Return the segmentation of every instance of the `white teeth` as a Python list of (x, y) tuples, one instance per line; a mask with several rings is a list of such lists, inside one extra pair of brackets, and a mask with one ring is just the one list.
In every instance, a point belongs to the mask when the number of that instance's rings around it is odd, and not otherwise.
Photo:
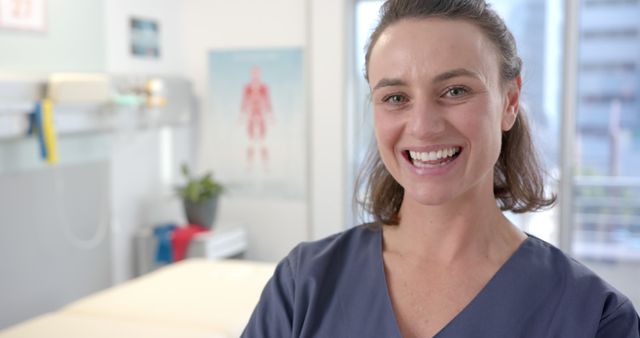
[(423, 168), (431, 168), (443, 166), (447, 164), (449, 162), (447, 161), (441, 163), (433, 164), (426, 163), (428, 162), (415, 161), (414, 164), (416, 167)]
[(439, 151), (423, 152), (409, 151), (409, 154), (412, 160), (425, 161), (434, 161), (443, 159), (447, 157), (451, 157), (459, 152), (461, 148), (455, 147), (444, 149), (437, 150)]

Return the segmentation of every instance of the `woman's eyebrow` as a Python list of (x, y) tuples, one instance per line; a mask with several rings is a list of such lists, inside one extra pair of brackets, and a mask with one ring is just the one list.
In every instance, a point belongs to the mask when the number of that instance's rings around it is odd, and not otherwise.
[(457, 68), (440, 74), (435, 77), (432, 82), (435, 83), (441, 82), (457, 77), (470, 77), (475, 78), (479, 80), (483, 79), (478, 73), (464, 68)]
[(372, 90), (373, 91), (383, 87), (394, 86), (401, 86), (406, 85), (406, 82), (398, 78), (383, 78), (378, 82)]
[[(436, 76), (432, 81), (433, 83), (437, 83), (445, 81), (453, 78), (460, 77), (471, 77), (479, 80), (483, 80), (482, 76), (476, 72), (463, 68), (457, 68), (452, 70), (442, 73)], [(372, 91), (385, 87), (394, 86), (403, 86), (407, 83), (401, 79), (397, 78), (383, 78), (373, 87)]]

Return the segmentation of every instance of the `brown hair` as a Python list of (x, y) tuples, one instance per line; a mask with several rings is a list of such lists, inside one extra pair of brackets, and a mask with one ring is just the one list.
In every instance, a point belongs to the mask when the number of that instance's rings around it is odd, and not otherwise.
[[(365, 57), (365, 78), (368, 82), (368, 68), (371, 50), (384, 30), (391, 25), (403, 19), (435, 17), (466, 20), (478, 26), (486, 35), (496, 48), (500, 57), (500, 74), (503, 84), (513, 80), (521, 74), (522, 62), (518, 55), (514, 38), (502, 19), (496, 14), (484, 0), (387, 0), (380, 9), (380, 21), (370, 38)], [(520, 213), (537, 210), (553, 205), (556, 199), (555, 195), (545, 196), (543, 172), (532, 142), (530, 129), (523, 108), (519, 105), (516, 120), (512, 128), (502, 134), (502, 145), (499, 157), (494, 168), (494, 195), (501, 210), (509, 210), (516, 213)], [(404, 189), (389, 173), (382, 162), (375, 143), (370, 146), (368, 158), (356, 181), (356, 191), (354, 196), (356, 203), (373, 216), (377, 224), (398, 224), (400, 207), (403, 199)], [(362, 199), (358, 198), (359, 188), (364, 188)]]

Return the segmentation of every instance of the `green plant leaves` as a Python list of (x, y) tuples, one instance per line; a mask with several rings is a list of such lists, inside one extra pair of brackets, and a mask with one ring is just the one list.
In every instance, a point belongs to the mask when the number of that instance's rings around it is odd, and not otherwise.
[(212, 173), (208, 172), (200, 177), (192, 177), (188, 165), (184, 164), (181, 166), (182, 172), (186, 179), (185, 185), (176, 187), (177, 194), (184, 199), (194, 203), (199, 203), (208, 200), (217, 196), (224, 191), (223, 185), (214, 179)]

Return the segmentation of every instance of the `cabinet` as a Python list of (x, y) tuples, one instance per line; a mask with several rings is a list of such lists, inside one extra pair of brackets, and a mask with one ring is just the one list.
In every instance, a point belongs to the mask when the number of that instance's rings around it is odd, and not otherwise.
[[(212, 230), (208, 232), (197, 234), (190, 242), (187, 252), (187, 258), (192, 258), (197, 257), (211, 259), (242, 258), (246, 252), (248, 243), (247, 237), (247, 233), (244, 226), (240, 224), (219, 224)], [(136, 257), (136, 275), (140, 276), (157, 268), (163, 265), (156, 263), (155, 259), (158, 246), (157, 240), (153, 234), (153, 228), (146, 228), (141, 230), (135, 235)]]

